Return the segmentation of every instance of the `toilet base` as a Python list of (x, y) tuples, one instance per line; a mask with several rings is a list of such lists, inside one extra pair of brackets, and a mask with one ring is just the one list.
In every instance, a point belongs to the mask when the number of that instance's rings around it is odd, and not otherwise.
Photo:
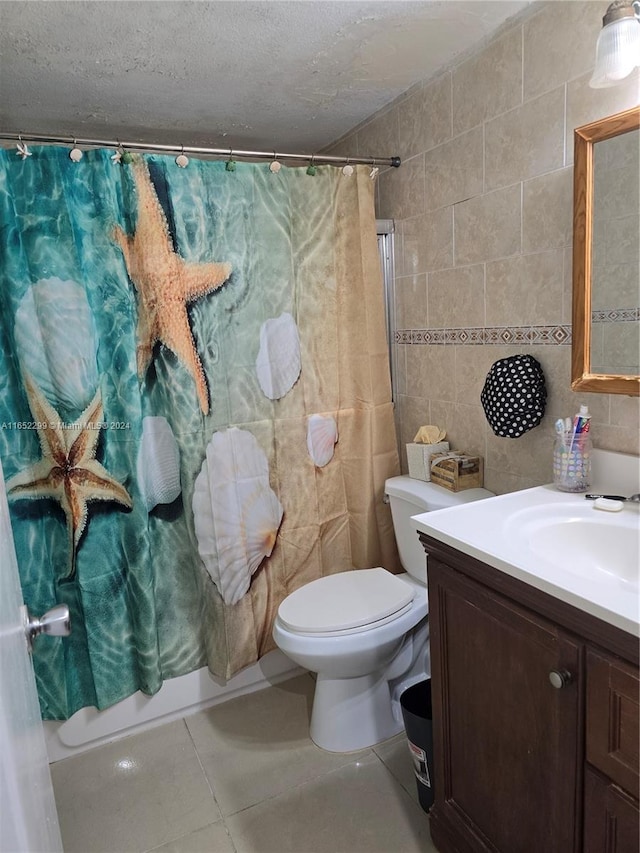
[(361, 677), (342, 679), (328, 678), (318, 673), (310, 726), (310, 738), (322, 749), (332, 752), (350, 752), (370, 747), (403, 731), (403, 725), (393, 717), (388, 681), (379, 672)]

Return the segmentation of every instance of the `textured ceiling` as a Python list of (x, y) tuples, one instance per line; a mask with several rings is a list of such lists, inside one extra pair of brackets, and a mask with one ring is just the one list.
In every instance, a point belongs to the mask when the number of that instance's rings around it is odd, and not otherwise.
[[(447, 0), (443, 2), (330, 0), (193, 2), (189, 0), (116, 0), (9, 2), (0, 2), (0, 129), (6, 132), (31, 132), (176, 144), (311, 152), (321, 149), (416, 83), (428, 77), (487, 36), (528, 3), (523, 0)], [(384, 156), (396, 152), (370, 152)]]

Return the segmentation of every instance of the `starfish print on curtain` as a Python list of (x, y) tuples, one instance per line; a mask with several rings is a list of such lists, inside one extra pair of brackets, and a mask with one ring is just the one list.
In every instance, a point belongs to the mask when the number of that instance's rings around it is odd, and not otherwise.
[(42, 459), (8, 480), (6, 484), (9, 500), (50, 498), (58, 501), (66, 516), (70, 546), (70, 565), (66, 578), (75, 574), (76, 551), (88, 519), (88, 501), (115, 501), (131, 510), (132, 500), (125, 488), (111, 476), (95, 458), (102, 423), (103, 407), (99, 388), (91, 402), (74, 424), (64, 425), (55, 409), (48, 402), (32, 378), (25, 374), (24, 381), (30, 408), (36, 425), (42, 451)]
[(129, 236), (117, 225), (112, 234), (123, 252), (128, 274), (138, 293), (137, 360), (138, 377), (143, 379), (152, 359), (154, 344), (159, 341), (170, 349), (190, 373), (195, 383), (201, 410), (206, 415), (209, 411), (209, 395), (203, 368), (193, 339), (186, 308), (188, 304), (220, 287), (229, 278), (232, 269), (230, 263), (188, 263), (175, 252), (172, 246), (166, 218), (153, 186), (147, 165), (141, 157), (134, 157), (132, 164), (133, 174), (138, 196), (137, 223), (134, 235)]

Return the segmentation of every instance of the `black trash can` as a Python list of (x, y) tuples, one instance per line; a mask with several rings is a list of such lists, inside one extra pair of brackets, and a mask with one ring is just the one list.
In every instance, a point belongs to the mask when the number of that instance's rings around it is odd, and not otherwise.
[(409, 749), (413, 759), (419, 802), (421, 807), (428, 812), (434, 801), (433, 730), (431, 690), (431, 678), (418, 683), (404, 691), (400, 697), (400, 701), (405, 729), (407, 735)]

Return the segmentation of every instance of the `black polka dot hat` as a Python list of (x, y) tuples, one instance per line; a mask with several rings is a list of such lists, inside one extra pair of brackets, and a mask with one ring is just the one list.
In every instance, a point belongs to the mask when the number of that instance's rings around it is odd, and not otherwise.
[(517, 438), (540, 423), (544, 415), (547, 395), (544, 373), (539, 362), (530, 355), (518, 354), (495, 362), (489, 370), (481, 395), (481, 401), (488, 421), (496, 435), (511, 438)]

